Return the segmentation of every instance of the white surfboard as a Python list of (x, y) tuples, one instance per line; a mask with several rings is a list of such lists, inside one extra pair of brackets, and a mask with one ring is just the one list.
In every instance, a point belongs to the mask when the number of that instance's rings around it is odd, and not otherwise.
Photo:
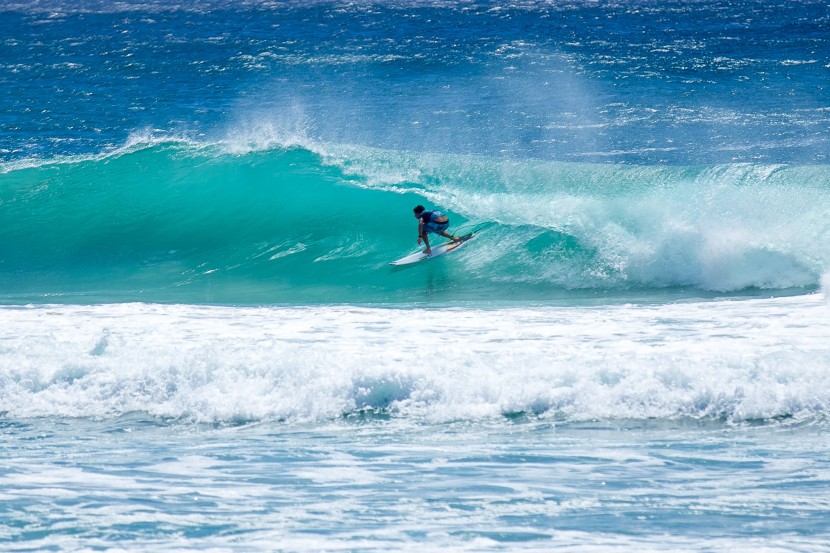
[(426, 254), (422, 251), (416, 252), (390, 263), (390, 265), (398, 266), (411, 264), (443, 255), (459, 248), (475, 235), (471, 233), (459, 237), (459, 241), (455, 242), (450, 241), (438, 245), (431, 248), (431, 254)]

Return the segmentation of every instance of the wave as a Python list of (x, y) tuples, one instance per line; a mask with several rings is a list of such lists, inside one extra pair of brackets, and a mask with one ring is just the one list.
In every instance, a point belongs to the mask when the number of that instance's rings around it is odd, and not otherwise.
[[(699, 167), (636, 166), (563, 163), (383, 150), (357, 146), (303, 143), (298, 137), (285, 147), (278, 137), (264, 145), (241, 142), (196, 143), (171, 139), (138, 139), (120, 149), (102, 155), (6, 166), (0, 176), (0, 285), (7, 300), (89, 296), (105, 301), (220, 302), (405, 302), (429, 296), (445, 299), (509, 298), (519, 296), (540, 299), (576, 291), (644, 291), (677, 288), (714, 292), (762, 290), (817, 289), (828, 266), (830, 166), (761, 165), (740, 164)], [(457, 254), (396, 272), (387, 263), (416, 249), (413, 205), (436, 205), (450, 214), (454, 228), (485, 222), (493, 224)]]
[(475, 420), (526, 416), (568, 421), (628, 419), (704, 419), (722, 421), (825, 420), (830, 399), (826, 304), (818, 294), (735, 302), (688, 302), (648, 306), (541, 307), (530, 309), (399, 309), (344, 306), (254, 307), (131, 304), (0, 307), (4, 338), (0, 345), (0, 416), (15, 419), (47, 416), (113, 419), (135, 413), (177, 420), (228, 423), (259, 420), (318, 421), (377, 415), (419, 421)]

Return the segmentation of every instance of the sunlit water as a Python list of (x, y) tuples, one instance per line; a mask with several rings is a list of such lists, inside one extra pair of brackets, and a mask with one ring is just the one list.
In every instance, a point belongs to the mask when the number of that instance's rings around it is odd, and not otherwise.
[[(830, 14), (827, 2), (450, 2), (120, 2), (5, 2), (0, 9), (0, 498), (0, 549), (7, 551), (796, 551), (827, 551), (830, 540), (828, 409), (830, 402), (830, 248), (830, 131)], [(418, 203), (446, 211), (455, 231), (479, 229), (474, 239), (447, 256), (400, 270), (387, 264), (418, 248), (412, 208)]]

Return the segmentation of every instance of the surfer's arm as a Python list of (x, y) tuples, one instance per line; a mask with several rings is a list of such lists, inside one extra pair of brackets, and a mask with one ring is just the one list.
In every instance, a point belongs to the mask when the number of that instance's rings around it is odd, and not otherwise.
[(420, 246), (422, 239), (425, 239), (425, 235), (423, 232), (423, 221), (419, 219), (418, 228), (418, 238), (417, 242)]
[(429, 240), (427, 236), (427, 234), (423, 234), (419, 239), (418, 243), (420, 244), (422, 238), (424, 243), (425, 247), (424, 253), (430, 254), (431, 253), (431, 249)]

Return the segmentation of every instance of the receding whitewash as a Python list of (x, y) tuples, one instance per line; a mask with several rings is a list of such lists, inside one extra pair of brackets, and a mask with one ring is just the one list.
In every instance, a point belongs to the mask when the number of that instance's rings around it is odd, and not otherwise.
[[(0, 319), (6, 332), (0, 343), (5, 353), (0, 360), (0, 399), (13, 416), (87, 416), (108, 418), (138, 411), (160, 416), (210, 421), (255, 420), (325, 420), (363, 409), (382, 410), (398, 416), (435, 420), (480, 419), (524, 411), (568, 419), (666, 417), (757, 419), (782, 416), (821, 416), (830, 405), (830, 354), (825, 345), (830, 332), (830, 313), (822, 293), (791, 298), (628, 306), (502, 309), (396, 309), (351, 307), (243, 308), (127, 304), (85, 307), (63, 306), (0, 309)], [(97, 347), (106, 333), (107, 348)]]

